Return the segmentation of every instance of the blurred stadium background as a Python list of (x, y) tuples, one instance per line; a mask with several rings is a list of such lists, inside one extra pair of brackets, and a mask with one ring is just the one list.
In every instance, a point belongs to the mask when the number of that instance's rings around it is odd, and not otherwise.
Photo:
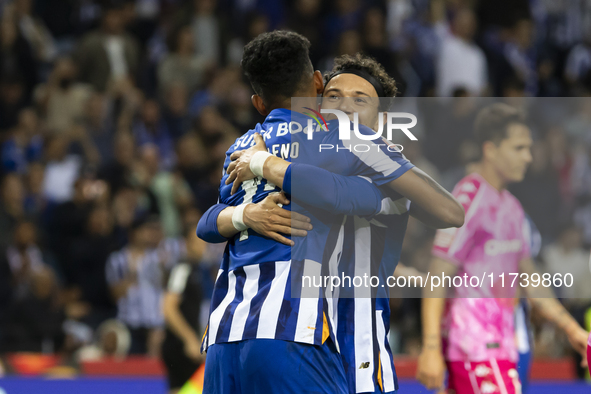
[[(538, 260), (543, 271), (588, 274), (591, 240), (591, 0), (205, 0), (0, 0), (0, 377), (0, 393), (130, 392), (161, 393), (166, 391), (160, 355), (163, 315), (157, 306), (149, 319), (118, 311), (110, 295), (108, 265), (126, 264), (129, 254), (116, 252), (129, 249), (155, 255), (163, 272), (146, 279), (159, 281), (156, 297), (165, 290), (163, 277), (182, 257), (185, 239), (189, 242), (198, 216), (216, 202), (224, 153), (233, 141), (262, 118), (250, 104), (251, 89), (242, 76), (239, 63), (244, 44), (262, 32), (285, 27), (303, 34), (312, 42), (311, 56), (317, 70), (328, 71), (335, 56), (362, 51), (376, 58), (398, 80), (402, 96), (413, 97), (580, 97), (575, 120), (566, 127), (541, 126), (535, 134), (534, 161), (524, 182), (513, 189), (542, 234), (542, 248)], [(585, 375), (563, 337), (534, 316), (535, 350), (534, 379), (554, 379), (560, 383), (535, 382), (530, 390), (540, 393), (585, 390)], [(406, 153), (409, 159), (444, 184), (451, 187), (473, 155), (473, 143), (467, 127), (448, 127), (443, 131), (428, 133)], [(401, 378), (412, 379), (420, 341), (420, 298), (393, 297), (392, 346), (400, 361), (397, 365)], [(401, 261), (424, 270), (433, 234), (411, 221)], [(200, 312), (202, 325), (223, 245), (206, 245), (198, 253), (203, 298)], [(586, 329), (590, 327), (591, 286), (564, 303)], [(459, 110), (448, 113), (451, 125), (467, 124), (472, 115)], [(424, 391), (415, 383), (404, 380), (407, 393)], [(141, 308), (150, 308), (150, 300), (140, 300)]]

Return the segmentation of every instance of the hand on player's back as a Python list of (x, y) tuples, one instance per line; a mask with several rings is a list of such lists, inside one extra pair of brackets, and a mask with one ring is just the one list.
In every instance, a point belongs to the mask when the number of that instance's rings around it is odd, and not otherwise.
[(245, 150), (233, 152), (230, 158), (232, 161), (229, 165), (226, 172), (230, 175), (225, 182), (228, 185), (233, 182), (234, 182), (231, 192), (232, 196), (237, 191), (243, 181), (255, 178), (255, 177), (250, 168), (250, 161), (255, 153), (261, 151), (267, 151), (267, 148), (263, 138), (260, 134), (255, 133), (253, 137), (256, 144)]
[(262, 235), (289, 246), (293, 246), (293, 241), (280, 234), (303, 237), (307, 235), (307, 231), (312, 229), (309, 218), (301, 214), (283, 209), (281, 205), (288, 205), (289, 201), (283, 192), (279, 193), (271, 193), (263, 200), (256, 204), (248, 204), (244, 211), (244, 222), (249, 228)]

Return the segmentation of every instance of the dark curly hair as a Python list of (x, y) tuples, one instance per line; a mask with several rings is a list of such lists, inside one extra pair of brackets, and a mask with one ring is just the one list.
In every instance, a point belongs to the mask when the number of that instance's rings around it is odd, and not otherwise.
[(277, 106), (280, 102), (293, 96), (303, 84), (310, 81), (314, 71), (309, 56), (310, 41), (298, 33), (287, 31), (274, 31), (261, 34), (251, 41), (245, 47), (241, 62), (241, 66), (253, 89), (260, 96), (267, 107), (272, 108)]
[[(342, 55), (336, 58), (335, 58), (333, 67), (331, 71), (324, 74), (324, 78), (325, 84), (330, 80), (335, 73), (347, 69), (352, 69), (361, 70), (366, 72), (375, 78), (381, 83), (384, 93), (384, 97), (389, 98), (394, 98), (398, 92), (396, 81), (388, 75), (383, 66), (372, 57), (359, 53), (352, 55)], [(382, 98), (380, 107), (389, 106), (389, 100), (386, 104)]]

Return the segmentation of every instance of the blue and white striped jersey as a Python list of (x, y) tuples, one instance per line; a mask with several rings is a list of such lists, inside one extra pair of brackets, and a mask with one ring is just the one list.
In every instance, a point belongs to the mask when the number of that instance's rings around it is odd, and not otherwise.
[[(297, 298), (292, 293), (292, 279), (307, 274), (318, 274), (323, 270), (322, 261), (333, 260), (333, 252), (343, 239), (341, 228), (344, 216), (316, 209), (310, 206), (302, 207), (293, 202), (286, 209), (297, 210), (311, 218), (315, 230), (308, 232), (308, 237), (296, 239), (296, 246), (291, 248), (260, 235), (249, 229), (235, 236), (228, 243), (215, 284), (208, 327), (204, 338), (203, 349), (213, 344), (257, 338), (269, 338), (321, 345), (329, 335), (335, 337), (332, 304), (322, 297), (319, 289), (317, 297)], [(314, 165), (340, 175), (360, 175), (368, 178), (377, 186), (390, 182), (413, 167), (399, 152), (380, 147), (370, 154), (344, 150), (319, 153), (319, 144), (330, 144), (342, 146), (338, 133), (338, 122), (328, 122), (328, 131), (320, 131), (309, 141), (304, 133), (290, 134), (290, 123), (299, 122), (305, 127), (308, 118), (286, 109), (276, 109), (271, 112), (263, 124), (259, 124), (237, 140), (228, 151), (224, 169), (229, 165), (231, 154), (235, 151), (249, 148), (253, 143), (253, 134), (257, 132), (264, 136), (269, 151), (289, 161), (295, 158), (300, 162)], [(225, 171), (220, 186), (220, 203), (231, 205), (262, 201), (269, 193), (280, 190), (275, 186), (260, 178), (244, 182), (236, 194), (230, 195), (231, 185), (225, 185)], [(360, 132), (374, 136), (374, 131), (360, 126)]]
[[(338, 302), (338, 314), (336, 318), (337, 334), (349, 385), (349, 392), (354, 393), (374, 392), (378, 388), (386, 394), (399, 389), (392, 354), (388, 340), (390, 325), (389, 287), (381, 285), (375, 288), (363, 287), (350, 289), (354, 294), (342, 294)], [(348, 216), (344, 225), (345, 239), (340, 268), (348, 276), (378, 276), (381, 284), (385, 284), (388, 277), (392, 275), (399, 260), (409, 215), (410, 201), (385, 186), (380, 188), (385, 198), (383, 204), (388, 209), (383, 209), (381, 214), (370, 219), (353, 216)]]
[(130, 277), (136, 276), (136, 283), (129, 287), (127, 294), (117, 301), (117, 318), (132, 328), (153, 328), (163, 326), (164, 322), (161, 305), (163, 293), (163, 271), (158, 254), (153, 250), (147, 250), (137, 263), (136, 268), (132, 270), (130, 262), (130, 250), (126, 247), (121, 250), (111, 254), (106, 264), (106, 281), (111, 286)]

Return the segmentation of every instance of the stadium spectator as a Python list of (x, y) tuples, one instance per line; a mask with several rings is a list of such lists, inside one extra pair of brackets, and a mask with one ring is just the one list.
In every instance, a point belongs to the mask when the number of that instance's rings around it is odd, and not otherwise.
[(79, 295), (78, 300), (87, 303), (89, 307), (89, 313), (84, 319), (92, 328), (96, 328), (106, 319), (115, 317), (116, 309), (109, 294), (105, 276), (105, 267), (110, 254), (120, 248), (114, 234), (114, 221), (112, 213), (107, 205), (95, 205), (88, 214), (85, 228), (83, 232), (79, 233), (69, 246), (69, 257), (71, 261), (69, 265), (69, 287), (75, 290)]
[(42, 134), (39, 129), (39, 121), (34, 110), (29, 107), (20, 111), (18, 118), (19, 120), (17, 125), (11, 132), (11, 136), (2, 146), (0, 156), (2, 159), (3, 170), (7, 172), (13, 171), (23, 175), (27, 172), (28, 166), (31, 162), (39, 161), (42, 155), (43, 143)]
[(130, 182), (132, 164), (135, 158), (135, 150), (134, 139), (132, 134), (121, 132), (113, 137), (113, 148), (112, 146), (113, 157), (111, 160), (103, 162), (102, 166), (98, 172), (97, 177), (107, 182), (112, 193), (114, 195), (124, 186)]
[(131, 342), (130, 332), (124, 324), (115, 319), (111, 319), (104, 321), (96, 331), (96, 339), (94, 343), (80, 349), (76, 354), (76, 359), (80, 361), (99, 361), (105, 358), (113, 358), (117, 360), (122, 360), (128, 355)]
[(13, 299), (19, 300), (28, 296), (32, 288), (33, 280), (33, 275), (41, 271), (45, 266), (43, 254), (37, 243), (37, 230), (34, 224), (26, 221), (22, 221), (15, 226), (13, 243), (6, 249), (5, 256), (11, 272), (12, 284), (11, 283)]
[(0, 141), (6, 140), (7, 131), (18, 124), (18, 113), (27, 106), (28, 102), (22, 76), (18, 73), (9, 74), (2, 72), (0, 75)]
[[(46, 168), (43, 188), (45, 197), (50, 201), (54, 203), (61, 203), (69, 201), (73, 198), (75, 181), (79, 178), (85, 164), (92, 166), (96, 166), (100, 160), (99, 155), (92, 141), (80, 126), (75, 126), (68, 135), (52, 135), (47, 141), (45, 151)], [(82, 149), (83, 155), (68, 152), (72, 143), (77, 143)]]
[(142, 186), (153, 194), (156, 200), (161, 217), (164, 234), (168, 237), (176, 237), (180, 235), (181, 231), (181, 225), (180, 212), (192, 202), (192, 198), (189, 187), (179, 174), (161, 170), (159, 167), (159, 149), (154, 145), (145, 145), (141, 150), (137, 176)]
[(131, 333), (130, 354), (148, 354), (155, 357), (159, 354), (163, 333), (162, 329), (164, 321), (161, 309), (161, 301), (163, 293), (163, 282), (162, 269), (158, 255), (154, 250), (160, 242), (162, 234), (159, 218), (151, 216), (140, 216), (132, 222), (129, 244), (119, 251), (112, 253), (108, 260), (106, 268), (106, 278), (112, 297), (117, 303), (117, 318), (127, 326)]
[(195, 44), (192, 32), (190, 26), (183, 26), (173, 36), (173, 41), (170, 46), (172, 53), (168, 54), (160, 63), (158, 69), (158, 75), (161, 91), (165, 92), (174, 84), (178, 84), (185, 87), (189, 92), (193, 92), (202, 82), (209, 61), (203, 56), (195, 55), (194, 48)]
[(33, 0), (16, 0), (14, 3), (14, 16), (19, 28), (21, 34), (25, 38), (32, 49), (36, 59), (41, 62), (51, 62), (55, 57), (57, 53), (57, 49), (52, 36), (42, 20), (33, 14)]
[(591, 296), (591, 289), (587, 284), (591, 282), (591, 273), (589, 265), (589, 255), (587, 250), (583, 248), (581, 229), (571, 224), (566, 224), (560, 232), (557, 241), (544, 248), (542, 255), (545, 271), (553, 275), (560, 274), (564, 279), (567, 274), (573, 277), (577, 277), (577, 281), (573, 281), (573, 286), (569, 287), (561, 287), (557, 289), (558, 296), (566, 299), (565, 302), (570, 306), (583, 306), (579, 320), (583, 322), (584, 309), (590, 304)]
[(125, 18), (123, 5), (116, 1), (112, 1), (103, 11), (101, 28), (90, 32), (82, 38), (74, 57), (80, 71), (80, 79), (84, 82), (89, 83), (96, 91), (105, 92), (111, 83), (116, 83), (122, 80), (133, 80), (137, 73), (139, 62), (139, 47), (137, 41), (125, 31)]
[[(483, 52), (474, 42), (474, 37), (477, 27), (477, 23), (474, 13), (469, 9), (461, 9), (455, 15), (450, 27), (446, 28), (441, 27), (441, 47), (436, 62), (436, 92), (438, 96), (447, 97), (452, 95), (455, 89), (464, 88), (473, 96), (479, 96), (483, 94), (488, 82), (487, 67), (486, 59)], [(450, 31), (443, 30), (448, 28)]]
[(506, 44), (504, 50), (505, 59), (512, 70), (512, 74), (516, 75), (519, 79), (525, 82), (525, 89), (528, 95), (535, 96), (538, 91), (538, 56), (536, 49), (533, 45), (533, 25), (531, 20), (525, 19), (517, 20), (512, 28), (511, 39)]
[(36, 61), (35, 54), (28, 42), (19, 29), (18, 22), (14, 14), (14, 10), (8, 6), (5, 13), (0, 21), (0, 68), (2, 76), (19, 76), (23, 83), (23, 96), (27, 102), (29, 100), (34, 87), (38, 81), (38, 62)]
[(62, 133), (66, 132), (81, 121), (84, 117), (85, 105), (90, 96), (92, 91), (89, 85), (76, 82), (78, 71), (76, 65), (71, 58), (64, 57), (57, 60), (53, 69), (46, 83), (38, 86), (35, 92), (35, 97), (37, 104), (45, 115), (46, 123), (47, 128), (53, 132)]
[(162, 160), (162, 167), (169, 170), (174, 164), (175, 159), (174, 154), (174, 148), (173, 141), (168, 129), (167, 124), (162, 117), (160, 107), (157, 101), (150, 99), (144, 101), (141, 110), (141, 117), (137, 120), (133, 126), (133, 135), (138, 146), (142, 147), (149, 144), (157, 146)]
[(192, 0), (193, 12), (191, 19), (191, 27), (193, 35), (193, 41), (195, 44), (195, 53), (206, 60), (209, 64), (219, 64), (221, 60), (221, 39), (222, 33), (220, 30), (220, 22), (216, 13), (216, 0)]
[(19, 299), (14, 302), (11, 306), (2, 349), (7, 352), (37, 352), (52, 353), (60, 350), (64, 340), (64, 334), (62, 330), (62, 324), (66, 317), (64, 309), (57, 298), (57, 283), (55, 275), (48, 266), (42, 266), (30, 273), (30, 290)]
[(13, 232), (16, 225), (19, 221), (25, 219), (26, 214), (24, 202), (25, 195), (24, 186), (20, 177), (16, 174), (8, 174), (3, 178), (1, 186), (1, 193), (2, 203), (0, 206), (0, 249), (7, 247), (12, 240)]
[(163, 113), (162, 115), (171, 136), (175, 141), (185, 134), (190, 128), (190, 119), (188, 115), (188, 91), (185, 86), (179, 83), (174, 83), (168, 87), (164, 93), (164, 102)]

